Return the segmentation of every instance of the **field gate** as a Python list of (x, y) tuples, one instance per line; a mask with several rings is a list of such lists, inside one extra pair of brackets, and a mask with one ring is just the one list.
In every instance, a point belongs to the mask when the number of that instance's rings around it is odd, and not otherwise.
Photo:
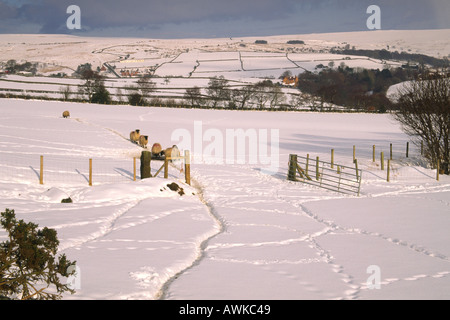
[(329, 190), (341, 193), (350, 194), (355, 194), (359, 196), (361, 183), (362, 170), (358, 169), (357, 159), (355, 159), (355, 167), (350, 167), (322, 161), (320, 161), (318, 156), (315, 160), (310, 158), (308, 154), (306, 157), (295, 155), (290, 155), (289, 165), (288, 180), (293, 181), (297, 181)]

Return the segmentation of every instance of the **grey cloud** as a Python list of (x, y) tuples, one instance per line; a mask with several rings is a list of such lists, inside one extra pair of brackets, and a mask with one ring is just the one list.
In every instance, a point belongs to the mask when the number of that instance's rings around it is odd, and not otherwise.
[[(195, 22), (205, 20), (215, 21), (219, 20), (238, 19), (247, 17), (257, 19), (271, 19), (284, 16), (294, 7), (295, 1), (291, 0), (272, 1), (266, 0), (191, 0), (187, 1), (173, 0), (156, 0), (148, 1), (140, 0), (118, 1), (102, 1), (80, 0), (76, 3), (82, 9), (84, 19), (89, 23), (101, 26), (127, 26), (132, 25), (137, 26), (157, 24)], [(58, 7), (60, 12), (69, 5), (72, 1), (62, 0), (64, 1), (46, 0), (46, 6)]]
[(446, 28), (450, 28), (448, 19), (450, 7), (448, 0), (398, 0), (394, 1), (382, 0), (229, 0), (131, 0), (124, 1), (76, 0), (44, 0), (30, 1), (26, 0), (14, 7), (0, 0), (0, 33), (11, 30), (15, 24), (41, 26), (36, 32), (43, 33), (71, 33), (65, 26), (68, 17), (66, 10), (69, 5), (76, 4), (81, 8), (83, 31), (93, 33), (108, 30), (113, 34), (125, 30), (132, 37), (133, 30), (138, 34), (145, 34), (146, 30), (150, 35), (165, 34), (171, 30), (172, 37), (177, 37), (176, 26), (179, 26), (181, 36), (187, 32), (186, 28), (201, 30), (203, 35), (209, 30), (214, 30), (215, 37), (222, 27), (225, 33), (231, 30), (247, 34), (269, 33), (274, 34), (281, 32), (298, 33), (345, 31), (364, 30), (367, 17), (366, 10), (369, 5), (376, 4), (382, 8), (382, 29)]
[(0, 19), (9, 19), (16, 16), (17, 15), (16, 10), (14, 7), (12, 7), (5, 3), (0, 2)]

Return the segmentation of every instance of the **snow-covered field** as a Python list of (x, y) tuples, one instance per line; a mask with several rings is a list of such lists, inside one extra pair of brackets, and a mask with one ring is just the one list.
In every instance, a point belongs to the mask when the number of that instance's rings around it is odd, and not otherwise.
[[(352, 68), (381, 69), (400, 66), (408, 61), (385, 61), (358, 56), (330, 54), (331, 49), (355, 48), (360, 49), (385, 49), (393, 51), (425, 54), (440, 58), (448, 57), (450, 50), (450, 30), (428, 30), (394, 31), (381, 30), (360, 32), (273, 36), (259, 38), (181, 39), (172, 40), (162, 39), (103, 38), (82, 37), (63, 35), (0, 35), (0, 74), (6, 67), (6, 62), (13, 59), (20, 63), (28, 62), (37, 63), (37, 77), (10, 75), (0, 78), (0, 94), (61, 99), (63, 95), (60, 90), (69, 86), (74, 98), (82, 81), (71, 78), (55, 78), (47, 77), (61, 74), (72, 75), (79, 65), (90, 63), (95, 71), (110, 65), (121, 78), (105, 69), (100, 73), (106, 77), (105, 84), (113, 100), (123, 100), (127, 92), (126, 87), (135, 85), (136, 79), (127, 77), (127, 72), (137, 72), (141, 75), (151, 73), (156, 86), (153, 96), (176, 99), (175, 103), (179, 103), (188, 88), (196, 86), (206, 89), (210, 77), (224, 76), (234, 88), (267, 79), (278, 82), (282, 73), (288, 71), (295, 75), (308, 71), (315, 72), (331, 66), (336, 68), (343, 64)], [(294, 93), (288, 88), (284, 88), (288, 102), (298, 94), (297, 89)], [(294, 40), (301, 40), (305, 44), (288, 44)], [(260, 39), (266, 40), (268, 44), (255, 44)]]
[[(291, 112), (248, 112), (224, 110), (197, 110), (108, 106), (42, 101), (0, 99), (0, 209), (15, 209), (18, 218), (56, 229), (60, 240), (60, 252), (77, 261), (78, 276), (69, 280), (77, 292), (63, 299), (163, 299), (167, 300), (254, 299), (450, 299), (450, 177), (442, 176), (436, 182), (436, 170), (426, 167), (417, 147), (411, 144), (409, 159), (404, 155), (408, 138), (389, 115)], [(285, 70), (297, 74), (306, 70), (314, 71), (319, 64), (381, 69), (403, 63), (329, 54), (330, 48), (382, 49), (420, 53), (442, 58), (450, 53), (449, 30), (413, 30), (277, 36), (258, 38), (150, 40), (144, 39), (88, 38), (59, 35), (0, 35), (0, 61), (39, 62), (38, 78), (10, 75), (0, 79), (0, 92), (61, 98), (60, 87), (70, 85), (74, 92), (82, 82), (78, 79), (45, 77), (60, 72), (71, 74), (80, 64), (91, 63), (94, 69), (106, 62), (116, 66), (116, 71), (154, 68), (157, 94), (181, 97), (189, 86), (207, 87), (210, 77), (223, 75), (234, 86), (254, 83), (268, 77), (276, 80)], [(353, 167), (353, 146), (362, 171), (361, 196), (340, 194), (286, 179), (290, 153), (330, 162), (330, 152), (334, 148), (336, 164)], [(133, 157), (139, 157), (142, 149), (128, 141), (130, 131), (137, 129), (149, 137), (149, 144), (160, 143), (166, 148), (176, 144), (192, 153), (192, 186), (185, 185), (181, 162), (170, 167), (168, 180), (157, 178), (140, 180), (138, 159), (137, 181), (133, 181)], [(135, 83), (136, 79), (112, 77), (111, 73), (104, 82), (111, 93)], [(386, 171), (380, 169), (380, 151), (388, 157), (391, 142), (394, 150), (389, 183)], [(93, 158), (93, 187), (88, 186), (88, 160)], [(44, 160), (44, 185), (39, 184), (41, 155)], [(183, 188), (183, 196), (168, 187), (173, 181)], [(152, 174), (161, 167), (161, 162), (152, 161)], [(393, 96), (404, 83), (389, 89), (388, 95)], [(71, 119), (62, 119), (63, 110), (71, 110)], [(306, 45), (289, 45), (289, 40), (302, 40)], [(267, 45), (254, 44), (259, 39), (267, 40)], [(373, 144), (376, 148), (376, 162), (372, 160)], [(60, 203), (69, 196), (74, 203)], [(0, 229), (0, 242), (6, 238)]]
[[(201, 77), (212, 71), (231, 79), (242, 79), (256, 77), (279, 77), (281, 73), (274, 73), (273, 69), (290, 70), (295, 74), (314, 69), (316, 65), (321, 63), (326, 66), (332, 60), (338, 67), (341, 60), (351, 67), (383, 68), (387, 66), (384, 61), (369, 60), (358, 57), (348, 57), (328, 54), (330, 49), (342, 49), (346, 47), (361, 49), (385, 49), (398, 52), (419, 53), (441, 58), (447, 57), (450, 52), (449, 30), (426, 30), (396, 31), (381, 30), (375, 31), (340, 33), (274, 36), (259, 38), (185, 39), (166, 40), (162, 39), (101, 38), (69, 36), (65, 35), (0, 35), (0, 61), (5, 62), (13, 58), (20, 63), (27, 61), (39, 63), (38, 74), (47, 75), (63, 72), (70, 76), (80, 64), (91, 63), (94, 69), (101, 66), (106, 62), (116, 67), (117, 72), (123, 69), (151, 68), (155, 70), (155, 75), (162, 77), (170, 76), (175, 77)], [(264, 39), (268, 44), (254, 44), (257, 39)], [(293, 40), (302, 40), (304, 44), (287, 44)]]
[[(0, 99), (0, 208), (15, 209), (18, 218), (56, 229), (60, 240), (60, 252), (77, 261), (79, 276), (72, 280), (77, 293), (64, 299), (271, 299), (450, 299), (450, 178), (444, 175), (436, 182), (436, 171), (423, 166), (417, 148), (411, 146), (410, 157), (405, 159), (405, 147), (408, 139), (389, 115), (367, 114), (284, 113), (144, 108)], [(352, 166), (353, 145), (362, 171), (361, 196), (345, 195), (286, 180), (289, 154), (309, 155), (329, 161), (331, 148), (335, 148), (335, 163)], [(159, 142), (165, 147), (180, 144), (192, 152), (192, 187), (185, 184), (177, 163), (170, 169), (169, 181), (159, 178), (132, 181), (132, 158), (140, 154), (141, 149), (128, 141), (129, 132), (138, 128), (150, 137), (150, 143)], [(228, 130), (239, 130), (257, 134), (260, 156), (255, 163), (249, 160), (251, 146), (246, 145), (242, 164), (239, 153), (230, 153)], [(395, 149), (390, 182), (386, 182), (386, 171), (380, 170), (378, 152), (388, 154), (390, 142)], [(89, 158), (94, 158), (94, 186), (88, 187), (85, 165)], [(44, 155), (44, 185), (39, 185), (39, 158)], [(186, 192), (182, 196), (166, 187), (174, 181)], [(271, 174), (265, 174), (268, 163), (262, 155), (270, 155), (271, 164), (278, 168)], [(377, 147), (377, 162), (372, 162), (372, 145)], [(61, 117), (63, 110), (70, 110), (72, 117), (66, 120)], [(70, 204), (60, 203), (68, 196), (74, 201)], [(161, 164), (152, 162), (153, 173)], [(206, 156), (215, 153), (214, 163)], [(0, 239), (6, 239), (1, 230)]]
[[(9, 59), (47, 63), (48, 68), (63, 66), (69, 69), (74, 69), (80, 64), (88, 62), (92, 63), (94, 67), (104, 62), (119, 60), (129, 54), (129, 60), (154, 60), (158, 63), (169, 62), (182, 53), (188, 53), (192, 50), (200, 50), (199, 61), (206, 58), (200, 53), (209, 53), (213, 52), (220, 55), (219, 60), (230, 59), (230, 54), (234, 57), (234, 53), (227, 53), (239, 51), (246, 52), (271, 52), (284, 53), (290, 50), (294, 53), (317, 53), (322, 50), (326, 51), (332, 48), (343, 48), (348, 45), (357, 49), (387, 49), (400, 52), (420, 53), (437, 57), (446, 57), (450, 52), (449, 29), (441, 30), (386, 30), (340, 33), (287, 35), (264, 37), (225, 38), (221, 39), (150, 39), (82, 37), (63, 35), (31, 35), (5, 34), (0, 36), (0, 45), (4, 48), (0, 52), (0, 61), (5, 61)], [(304, 41), (306, 45), (291, 45), (286, 43), (292, 40), (299, 40)], [(268, 45), (259, 45), (254, 42), (260, 39), (267, 40)]]

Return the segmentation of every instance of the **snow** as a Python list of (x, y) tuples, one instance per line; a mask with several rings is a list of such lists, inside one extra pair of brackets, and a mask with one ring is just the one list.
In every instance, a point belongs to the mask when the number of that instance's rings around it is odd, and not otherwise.
[[(436, 182), (436, 171), (428, 167), (416, 146), (410, 143), (410, 158), (405, 157), (407, 137), (390, 115), (366, 114), (169, 109), (157, 107), (106, 106), (48, 101), (0, 99), (0, 209), (14, 209), (18, 218), (56, 229), (60, 242), (59, 253), (77, 262), (78, 277), (66, 280), (75, 286), (76, 294), (63, 296), (66, 300), (161, 299), (170, 300), (251, 299), (450, 299), (450, 294), (450, 201), (450, 177), (442, 176)], [(40, 77), (6, 76), (0, 79), (0, 91), (61, 98), (60, 88), (68, 84), (75, 90), (81, 80), (44, 77), (59, 72), (71, 74), (78, 65), (90, 62), (95, 69), (106, 61), (120, 69), (156, 67), (157, 94), (183, 95), (187, 87), (206, 87), (210, 77), (223, 75), (234, 86), (257, 82), (266, 77), (276, 79), (288, 69), (295, 75), (306, 70), (315, 71), (318, 64), (339, 66), (342, 62), (351, 67), (384, 69), (387, 62), (362, 57), (328, 54), (330, 48), (385, 49), (443, 57), (449, 54), (449, 30), (382, 31), (264, 37), (268, 45), (258, 45), (253, 42), (262, 38), (158, 40), (78, 37), (63, 35), (0, 35), (0, 61), (39, 62)], [(353, 167), (353, 145), (356, 149), (359, 168), (363, 170), (360, 196), (337, 193), (286, 179), (290, 153), (330, 162), (330, 151), (334, 148), (336, 164)], [(181, 162), (170, 165), (169, 178), (140, 179), (139, 159), (142, 149), (128, 140), (129, 132), (136, 129), (149, 136), (150, 145), (157, 142), (166, 148), (176, 144), (183, 150), (191, 150), (192, 187), (186, 184)], [(110, 92), (134, 84), (135, 79), (106, 78), (105, 84)], [(390, 182), (386, 182), (386, 171), (380, 169), (380, 151), (389, 156), (390, 143), (393, 147)], [(40, 155), (44, 160), (44, 185), (39, 184)], [(403, 83), (391, 87), (387, 95), (393, 99)], [(89, 159), (93, 159), (93, 186), (89, 186)], [(167, 187), (172, 181), (184, 189), (183, 195)], [(133, 180), (133, 157), (137, 157), (137, 181)], [(152, 174), (161, 167), (162, 162), (152, 161)], [(288, 40), (303, 40), (305, 45), (288, 45)], [(61, 113), (69, 109), (72, 117), (64, 120)], [(376, 162), (372, 161), (373, 144), (376, 148)], [(60, 203), (70, 197), (73, 203)], [(0, 242), (6, 238), (0, 229)]]
[[(241, 79), (272, 76), (278, 78), (283, 71), (276, 73), (272, 72), (273, 69), (284, 69), (299, 73), (305, 69), (310, 70), (320, 63), (326, 66), (330, 61), (334, 61), (337, 68), (339, 60), (348, 56), (332, 55), (327, 53), (331, 49), (342, 49), (348, 46), (363, 49), (375, 50), (386, 49), (393, 51), (424, 54), (441, 58), (447, 57), (450, 50), (449, 29), (441, 30), (385, 30), (358, 32), (319, 34), (289, 35), (263, 37), (269, 44), (259, 45), (254, 43), (258, 38), (249, 37), (228, 39), (149, 39), (80, 37), (65, 35), (30, 35), (4, 34), (0, 36), (0, 61), (5, 62), (14, 58), (20, 63), (26, 61), (39, 63), (38, 73), (47, 75), (64, 72), (70, 75), (80, 64), (91, 63), (94, 69), (106, 62), (116, 66), (118, 70), (124, 68), (157, 67), (155, 74), (160, 77), (173, 76), (189, 76), (200, 61), (200, 68), (192, 76), (204, 76), (204, 71), (217, 71), (217, 75), (225, 74), (228, 79)], [(351, 60), (344, 61), (349, 67), (366, 67), (383, 69), (387, 65), (381, 61), (371, 60), (350, 56)], [(291, 40), (302, 40), (306, 45), (291, 45), (286, 43)], [(239, 61), (239, 53), (244, 59), (244, 70), (242, 70)], [(212, 61), (219, 62), (218, 66), (225, 69), (216, 69)], [(303, 62), (296, 65), (290, 60)], [(237, 69), (241, 72), (230, 73)]]
[[(387, 49), (391, 51), (426, 54), (441, 58), (447, 57), (449, 53), (449, 30), (424, 30), (396, 31), (381, 30), (375, 31), (322, 34), (287, 35), (263, 37), (268, 43), (263, 46), (254, 42), (262, 39), (253, 37), (213, 39), (181, 39), (171, 40), (161, 39), (103, 38), (81, 37), (65, 35), (0, 35), (0, 70), (5, 67), (5, 63), (12, 58), (19, 63), (28, 62), (37, 63), (37, 77), (8, 75), (0, 79), (0, 94), (39, 97), (44, 96), (55, 99), (62, 99), (61, 89), (69, 86), (72, 92), (71, 98), (74, 98), (82, 81), (68, 78), (52, 78), (47, 76), (62, 73), (71, 76), (80, 64), (90, 63), (95, 71), (106, 63), (116, 68), (118, 74), (122, 70), (135, 71), (139, 69), (140, 75), (153, 72), (156, 89), (152, 95), (175, 99), (182, 99), (186, 89), (196, 86), (206, 89), (210, 77), (224, 76), (235, 89), (268, 78), (277, 83), (282, 73), (289, 71), (295, 76), (306, 71), (317, 72), (321, 70), (318, 65), (339, 67), (343, 63), (350, 68), (359, 68), (382, 69), (399, 66), (407, 62), (397, 61), (384, 61), (357, 56), (333, 54), (329, 53), (331, 49), (343, 49), (347, 47), (359, 49)], [(123, 99), (127, 91), (126, 87), (136, 85), (136, 79), (126, 78), (118, 78), (108, 71), (101, 74), (107, 77), (105, 84), (113, 99)], [(297, 93), (284, 86), (283, 91), (291, 100)], [(304, 45), (287, 44), (291, 39), (304, 41)], [(392, 88), (389, 94), (396, 92), (398, 86)]]
[[(403, 154), (408, 139), (389, 115), (279, 112), (255, 112), (145, 108), (6, 99), (0, 99), (0, 208), (14, 209), (18, 218), (56, 229), (60, 240), (60, 252), (78, 263), (79, 275), (75, 280), (76, 295), (66, 295), (63, 299), (165, 299), (169, 300), (252, 299), (450, 299), (450, 218), (450, 178), (444, 175), (436, 182), (436, 171), (425, 166), (416, 148), (411, 144), (410, 159)], [(363, 173), (361, 196), (341, 194), (286, 180), (289, 154), (309, 155), (329, 161), (331, 148), (335, 148), (335, 163), (352, 167), (353, 144)], [(168, 181), (160, 177), (143, 180), (132, 178), (132, 157), (139, 157), (141, 149), (127, 140), (129, 132), (138, 128), (150, 137), (150, 143), (159, 142), (165, 147), (180, 143), (194, 155), (191, 167), (192, 187), (185, 184), (179, 163), (173, 163)], [(227, 129), (241, 129), (268, 134), (269, 153), (273, 149), (271, 132), (279, 132), (278, 151), (272, 159), (279, 169), (269, 175), (261, 170), (268, 166), (258, 158), (258, 163), (250, 163), (247, 144), (245, 163), (238, 163), (239, 153), (225, 161), (227, 141), (217, 145), (212, 137), (227, 139)], [(390, 142), (395, 149), (390, 182), (386, 182), (386, 172), (380, 169), (378, 151), (388, 154)], [(380, 289), (371, 289), (369, 281), (373, 265), (379, 268)], [(86, 166), (89, 158), (94, 158), (94, 186), (88, 187)], [(39, 184), (39, 156), (44, 154), (44, 185)], [(184, 196), (170, 190), (167, 185), (174, 182), (184, 189)], [(208, 157), (213, 149), (225, 159), (211, 163)], [(377, 146), (377, 162), (372, 163), (372, 147)], [(71, 110), (71, 119), (62, 119), (63, 110)], [(190, 132), (190, 139), (178, 137), (179, 132)], [(162, 164), (152, 161), (152, 173)], [(74, 203), (60, 203), (69, 196)], [(6, 238), (1, 230), (0, 241)]]

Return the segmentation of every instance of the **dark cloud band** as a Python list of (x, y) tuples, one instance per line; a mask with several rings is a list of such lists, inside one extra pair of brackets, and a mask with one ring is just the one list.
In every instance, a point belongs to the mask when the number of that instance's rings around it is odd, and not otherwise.
[[(43, 0), (15, 2), (11, 0), (0, 0), (0, 33), (23, 33), (29, 25), (29, 33), (72, 33), (66, 28), (67, 6), (75, 4), (81, 8), (83, 25), (82, 32), (101, 35), (107, 29), (114, 35), (124, 36), (120, 31), (124, 29), (129, 36), (146, 34), (154, 36), (171, 33), (173, 37), (183, 37), (191, 27), (190, 33), (202, 32), (202, 36), (207, 35), (210, 29), (210, 36), (222, 36), (238, 32), (248, 35), (287, 33), (297, 33), (355, 31), (365, 30), (367, 16), (366, 10), (369, 5), (379, 5), (382, 9), (383, 29), (425, 29), (450, 28), (450, 2), (446, 0), (398, 0), (394, 1), (380, 0), (251, 0), (161, 0), (94, 1), (90, 0)], [(176, 31), (176, 26), (180, 26), (179, 32)]]

